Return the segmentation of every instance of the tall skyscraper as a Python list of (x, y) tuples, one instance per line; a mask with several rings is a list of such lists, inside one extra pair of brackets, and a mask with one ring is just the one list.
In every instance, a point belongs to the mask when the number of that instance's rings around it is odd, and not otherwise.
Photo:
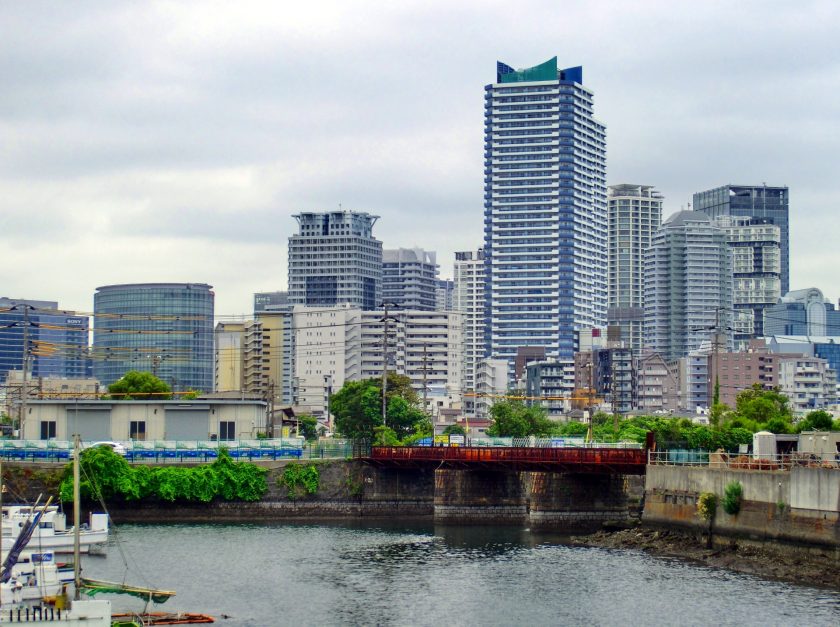
[(666, 220), (654, 235), (651, 244), (645, 255), (645, 270), (644, 274), (645, 346), (662, 355), (668, 361), (683, 357), (700, 348), (702, 342), (709, 342), (716, 331), (721, 334), (732, 325), (732, 272), (731, 257), (724, 230), (713, 225), (706, 214), (693, 211), (679, 211)]
[(608, 324), (621, 327), (621, 338), (627, 348), (636, 350), (641, 349), (644, 319), (644, 252), (650, 246), (653, 235), (661, 225), (663, 196), (651, 186), (627, 184), (610, 186), (608, 195), (609, 211)]
[(547, 358), (573, 358), (577, 328), (606, 325), (607, 300), (607, 253), (606, 128), (593, 117), (593, 93), (583, 85), (582, 67), (558, 70), (556, 57), (540, 65), (520, 71), (498, 62), (496, 82), (485, 87), (485, 245), (488, 301), (486, 315), (488, 328), (486, 353), (491, 357), (507, 359), (512, 368), (517, 351), (543, 349)]
[(299, 233), (289, 238), (288, 261), (288, 302), (293, 305), (330, 306), (346, 303), (366, 309), (379, 309), (382, 299), (382, 243), (373, 237), (372, 230), (378, 217), (365, 213), (346, 211), (321, 213), (301, 213), (294, 216), (299, 224)]
[(764, 312), (780, 300), (781, 271), (780, 228), (767, 218), (720, 216), (713, 223), (724, 230), (732, 253), (733, 273), (733, 301), (735, 312), (733, 323), (735, 350), (746, 350), (750, 340), (764, 336)]
[(477, 374), (479, 363), (484, 358), (485, 342), (485, 261), (483, 248), (476, 251), (455, 252), (453, 309), (462, 314), (463, 360), (463, 405), (466, 415), (475, 416), (476, 408), (476, 397), (468, 394), (475, 394), (477, 390)]
[(780, 228), (781, 264), (781, 293), (786, 294), (789, 290), (789, 187), (777, 187), (764, 185), (748, 186), (731, 184), (706, 191), (695, 193), (693, 197), (693, 209), (704, 213), (713, 219), (719, 216), (740, 216), (769, 219)]
[(25, 351), (28, 358), (27, 370), (29, 378), (48, 377), (81, 378), (89, 375), (88, 337), (89, 333), (89, 317), (58, 311), (58, 302), (7, 298), (3, 296), (0, 300), (0, 382), (5, 381), (8, 372), (13, 370), (22, 371)]
[(438, 266), (436, 262), (436, 254), (419, 248), (383, 249), (382, 258), (382, 287), (383, 301), (393, 303), (402, 309), (431, 310), (436, 309), (436, 295)]
[(148, 283), (97, 287), (94, 297), (95, 318), (93, 340), (94, 375), (106, 387), (131, 370), (148, 371), (166, 382), (175, 391), (195, 390), (205, 392), (213, 391), (214, 385), (214, 295), (210, 285), (201, 283)]

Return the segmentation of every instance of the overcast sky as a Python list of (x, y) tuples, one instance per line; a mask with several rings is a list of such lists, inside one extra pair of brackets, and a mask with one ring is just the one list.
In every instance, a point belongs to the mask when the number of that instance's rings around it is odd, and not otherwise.
[(132, 282), (206, 282), (215, 286), (217, 315), (250, 313), (253, 292), (286, 289), (287, 237), (297, 229), (293, 213), (346, 208), (380, 215), (375, 234), (387, 248), (418, 246), (437, 251), (442, 277), (452, 277), (453, 252), (481, 246), (483, 215), (483, 87), (495, 79), (496, 59), (517, 67), (533, 66), (557, 54), (560, 67), (583, 65), (585, 85), (595, 92), (596, 116), (608, 126), (608, 182), (655, 184), (666, 196), (666, 216), (690, 202), (693, 192), (729, 183), (787, 185), (791, 188), (791, 289), (819, 286), (830, 299), (838, 297), (840, 162), (840, 2), (745, 2), (447, 1), (353, 2), (202, 2), (4, 2), (0, 7), (0, 296), (60, 301), (60, 307), (90, 312), (96, 286)]

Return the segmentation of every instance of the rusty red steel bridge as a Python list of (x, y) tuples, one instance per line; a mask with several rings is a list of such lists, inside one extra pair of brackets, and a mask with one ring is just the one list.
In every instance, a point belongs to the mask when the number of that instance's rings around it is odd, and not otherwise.
[(648, 455), (648, 448), (623, 448), (590, 446), (553, 448), (543, 447), (482, 447), (460, 446), (455, 447), (409, 446), (373, 446), (368, 455), (359, 456), (363, 461), (376, 466), (398, 468), (420, 468), (427, 467), (495, 470), (536, 471), (588, 474), (615, 474), (640, 475), (645, 473)]

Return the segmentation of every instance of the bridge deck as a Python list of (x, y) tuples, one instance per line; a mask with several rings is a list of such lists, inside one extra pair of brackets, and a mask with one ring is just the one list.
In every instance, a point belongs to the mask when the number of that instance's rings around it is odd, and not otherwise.
[(575, 448), (481, 447), (420, 447), (383, 446), (371, 448), (370, 455), (361, 459), (371, 464), (388, 467), (418, 467), (431, 466), (453, 468), (497, 470), (523, 470), (596, 474), (644, 474), (647, 460), (647, 451), (642, 449), (600, 448), (595, 447)]

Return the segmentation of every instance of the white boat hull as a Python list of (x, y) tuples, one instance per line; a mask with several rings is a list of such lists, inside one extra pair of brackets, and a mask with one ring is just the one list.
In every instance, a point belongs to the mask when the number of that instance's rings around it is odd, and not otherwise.
[(9, 608), (4, 607), (0, 612), (0, 624), (11, 624), (17, 626), (57, 627), (111, 627), (111, 602), (106, 600), (81, 600), (73, 601), (70, 608), (65, 610), (59, 610), (55, 608), (43, 608), (39, 612), (30, 606), (28, 619), (25, 607)]

